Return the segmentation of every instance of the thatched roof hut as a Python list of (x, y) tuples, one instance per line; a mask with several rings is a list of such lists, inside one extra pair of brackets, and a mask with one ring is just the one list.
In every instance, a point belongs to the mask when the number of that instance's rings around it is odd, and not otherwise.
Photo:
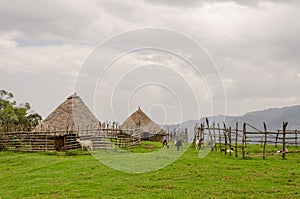
[(138, 128), (141, 130), (142, 134), (142, 140), (148, 140), (157, 141), (161, 141), (167, 134), (161, 127), (154, 122), (142, 111), (140, 107), (138, 107), (138, 110), (131, 114), (129, 118), (125, 120), (121, 126), (120, 125), (121, 129), (134, 129)]
[(95, 129), (99, 128), (99, 122), (97, 118), (93, 114), (78, 95), (77, 97), (76, 93), (75, 93), (67, 98), (63, 103), (58, 106), (55, 110), (42, 121), (42, 123), (37, 126), (33, 131), (37, 132), (42, 131), (54, 131), (60, 134), (64, 134), (65, 132), (72, 131), (80, 132), (82, 130), (87, 130)]

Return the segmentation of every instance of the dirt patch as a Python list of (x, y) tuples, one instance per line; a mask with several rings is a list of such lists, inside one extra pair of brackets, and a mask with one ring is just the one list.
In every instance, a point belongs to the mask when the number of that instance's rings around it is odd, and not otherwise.
[(148, 149), (153, 149), (155, 147), (152, 145), (147, 144), (146, 146), (145, 144), (145, 148)]

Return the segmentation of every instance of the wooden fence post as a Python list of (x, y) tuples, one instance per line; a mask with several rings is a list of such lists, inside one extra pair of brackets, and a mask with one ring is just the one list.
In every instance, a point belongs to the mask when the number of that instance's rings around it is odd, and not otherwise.
[[(206, 118), (206, 122), (208, 131), (208, 137), (209, 135), (211, 145), (215, 144), (213, 143), (213, 139), (210, 128), (208, 118)], [(214, 147), (215, 146), (211, 147), (211, 151), (213, 151)]]
[(47, 144), (48, 140), (47, 141), (48, 137), (46, 132), (45, 135), (45, 140), (46, 142), (44, 147), (44, 151), (47, 150), (48, 150), (48, 148)]
[(246, 140), (246, 123), (243, 123), (243, 130), (242, 145), (242, 157), (245, 158), (245, 154)]
[(267, 123), (263, 122), (264, 128), (264, 138), (263, 153), (263, 159), (265, 159), (265, 154), (267, 139), (267, 131), (266, 124)]
[(30, 142), (29, 140), (30, 144), (30, 150), (32, 151), (34, 147), (33, 148), (32, 141), (32, 134), (31, 133), (29, 134), (30, 138)]
[(215, 128), (215, 122), (213, 122), (213, 129), (214, 143), (215, 151), (217, 151), (216, 139)]
[(196, 141), (199, 139), (196, 137), (200, 137), (196, 135), (199, 134), (198, 125), (198, 124), (197, 122), (194, 128), (194, 133), (193, 144), (195, 147), (196, 143)]
[(236, 122), (236, 132), (235, 137), (236, 135), (235, 140), (235, 157), (238, 158), (238, 149), (237, 151), (238, 147), (238, 122)]
[(285, 159), (286, 147), (285, 149), (286, 145), (285, 147), (286, 143), (285, 141), (286, 133), (286, 128), (288, 124), (288, 122), (283, 122), (283, 145), (282, 152), (283, 150), (282, 154), (282, 158)]
[(222, 152), (222, 148), (221, 138), (221, 134), (220, 130), (221, 132), (219, 123), (217, 124), (218, 128), (219, 138), (219, 144), (221, 154)]
[(229, 127), (228, 135), (229, 139), (229, 154), (231, 157), (232, 153), (231, 149), (232, 147), (232, 142), (231, 131), (231, 127)]
[(225, 148), (225, 154), (227, 154), (227, 135), (226, 130), (227, 132), (226, 125), (223, 121), (224, 128), (223, 132), (225, 137), (225, 142), (224, 140), (225, 144), (224, 142)]
[(202, 141), (204, 144), (204, 133), (203, 130), (204, 132), (203, 126), (204, 128), (204, 124), (200, 124), (200, 138), (199, 147), (201, 150)]
[(276, 135), (275, 144), (275, 148), (277, 148), (278, 139), (279, 133), (279, 129)]
[(295, 130), (295, 146), (298, 147), (297, 144), (297, 138), (298, 140), (297, 135), (297, 130)]

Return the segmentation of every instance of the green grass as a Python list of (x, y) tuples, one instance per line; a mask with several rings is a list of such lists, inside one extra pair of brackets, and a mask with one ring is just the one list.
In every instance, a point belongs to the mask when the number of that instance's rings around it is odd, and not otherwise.
[[(203, 159), (198, 159), (198, 151), (191, 147), (178, 159), (170, 165), (157, 171), (139, 174), (135, 174), (114, 170), (102, 164), (86, 151), (34, 153), (6, 152), (0, 152), (0, 198), (300, 198), (300, 153), (287, 153), (287, 159), (283, 160), (280, 156), (269, 156), (264, 160), (260, 158), (248, 159), (235, 158), (216, 152), (211, 152)], [(143, 143), (142, 145), (129, 150), (143, 153), (147, 150), (157, 150), (160, 146), (156, 143), (150, 148), (151, 143)]]

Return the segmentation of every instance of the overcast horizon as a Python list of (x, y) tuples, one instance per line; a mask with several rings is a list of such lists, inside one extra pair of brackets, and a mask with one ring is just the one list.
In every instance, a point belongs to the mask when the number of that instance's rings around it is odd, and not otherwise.
[[(140, 106), (156, 122), (162, 124), (174, 124), (204, 116), (224, 114), (235, 116), (259, 110), (299, 105), (300, 95), (297, 91), (300, 87), (300, 48), (300, 24), (296, 22), (300, 17), (300, 1), (292, 0), (272, 0), (234, 1), (221, 0), (183, 1), (148, 0), (120, 1), (38, 1), (5, 1), (0, 1), (0, 88), (13, 93), (18, 103), (29, 102), (33, 110), (45, 117), (50, 113), (69, 96), (76, 92), (100, 120), (112, 120), (122, 122)], [(154, 47), (130, 51), (142, 45)], [(102, 64), (106, 58), (109, 66)], [(115, 60), (109, 63), (109, 56)]]

